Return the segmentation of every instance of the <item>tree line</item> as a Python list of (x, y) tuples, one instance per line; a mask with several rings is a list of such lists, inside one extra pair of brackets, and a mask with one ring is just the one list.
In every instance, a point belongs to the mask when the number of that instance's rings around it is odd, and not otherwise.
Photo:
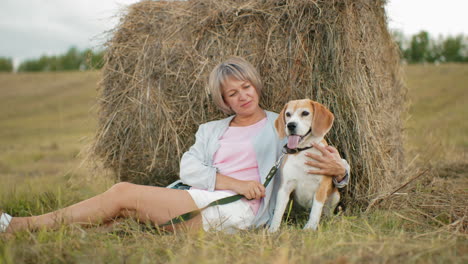
[(421, 31), (418, 33), (413, 35), (409, 38), (406, 38), (402, 32), (393, 32), (393, 36), (400, 49), (400, 52), (402, 60), (408, 63), (438, 63), (453, 62), (464, 63), (468, 62), (468, 37), (461, 34), (456, 36), (441, 37), (435, 38), (431, 37), (429, 33), (425, 31)]
[[(90, 49), (86, 49), (81, 51), (75, 47), (71, 47), (65, 54), (49, 56), (44, 55), (37, 59), (29, 59), (21, 62), (16, 70), (19, 72), (33, 72), (56, 71), (66, 71), (81, 70), (100, 69), (103, 65), (103, 61), (104, 51), (94, 51)], [(0, 57), (0, 72), (11, 72), (14, 70), (12, 58)]]
[[(404, 62), (411, 63), (438, 63), (453, 62), (464, 63), (468, 62), (468, 37), (462, 35), (443, 37), (441, 36), (436, 39), (430, 36), (428, 32), (422, 31), (408, 38), (403, 33), (396, 31), (393, 36), (400, 49), (401, 58)], [(37, 59), (32, 59), (21, 62), (17, 70), (19, 72), (59, 71), (100, 69), (103, 65), (103, 61), (104, 51), (95, 51), (88, 49), (80, 51), (75, 47), (71, 47), (64, 55), (48, 56), (44, 55)], [(0, 72), (11, 72), (14, 70), (13, 63), (11, 58), (0, 57)]]

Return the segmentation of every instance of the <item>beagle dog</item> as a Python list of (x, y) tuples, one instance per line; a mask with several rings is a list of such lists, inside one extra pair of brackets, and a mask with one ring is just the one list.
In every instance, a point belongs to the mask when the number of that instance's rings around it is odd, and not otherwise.
[(275, 121), (275, 127), (280, 138), (288, 137), (287, 145), (285, 147), (287, 154), (281, 167), (281, 181), (277, 196), (276, 205), (273, 218), (269, 229), (270, 233), (278, 230), (280, 226), (282, 218), (289, 200), (290, 194), (294, 191), (295, 200), (302, 206), (306, 208), (311, 208), (309, 219), (304, 229), (312, 229), (316, 231), (324, 206), (327, 214), (331, 213), (339, 202), (340, 196), (338, 190), (333, 184), (332, 177), (310, 174), (307, 171), (314, 168), (304, 164), (309, 158), (305, 156), (305, 150), (315, 154), (322, 155), (320, 151), (312, 147), (312, 143), (327, 144), (324, 138), (325, 134), (329, 131), (332, 126), (334, 120), (334, 116), (326, 107), (319, 103), (308, 99), (298, 100), (288, 102), (282, 110), (279, 116)]

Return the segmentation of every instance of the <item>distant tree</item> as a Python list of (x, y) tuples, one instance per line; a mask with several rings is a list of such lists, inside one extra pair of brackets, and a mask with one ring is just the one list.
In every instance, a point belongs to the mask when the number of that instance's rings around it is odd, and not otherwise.
[(399, 47), (402, 55), (402, 59), (403, 59), (410, 63), (422, 63), (427, 62), (431, 63), (444, 62), (468, 62), (468, 37), (461, 35), (453, 37), (450, 36), (445, 38), (441, 35), (436, 39), (430, 38), (429, 34), (425, 31), (422, 31), (412, 36), (409, 44), (401, 32), (396, 31), (391, 33)]
[(465, 49), (466, 49), (466, 43), (464, 43), (464, 37), (461, 35), (454, 37), (449, 36), (442, 42), (441, 47), (441, 54), (445, 59), (446, 61), (455, 62), (462, 62), (467, 60), (465, 56), (467, 55), (463, 54)]
[(430, 55), (429, 50), (430, 41), (429, 40), (429, 36), (428, 32), (424, 31), (422, 31), (417, 34), (412, 36), (409, 49), (405, 55), (409, 57), (409, 61), (413, 63), (419, 63), (428, 61), (429, 55)]
[(67, 52), (65, 55), (59, 57), (62, 67), (63, 70), (76, 70), (80, 69), (80, 65), (84, 62), (84, 59), (80, 54), (77, 48), (75, 47), (71, 47)]
[(13, 66), (12, 59), (10, 58), (0, 57), (0, 72), (12, 72), (13, 70)]
[(32, 59), (24, 61), (19, 65), (18, 70), (20, 72), (35, 72), (44, 71), (46, 67), (47, 56), (41, 56), (40, 59)]
[(100, 69), (103, 67), (104, 61), (104, 51), (97, 51), (93, 52), (93, 50), (89, 49), (85, 49), (87, 50), (83, 51), (82, 55), (85, 59), (85, 67), (84, 67), (86, 70), (91, 69), (91, 70), (96, 69)]
[(55, 56), (49, 56), (51, 57), (47, 57), (47, 63), (45, 68), (44, 71), (59, 71), (63, 70), (63, 66), (61, 64), (59, 57)]
[(463, 47), (461, 53), (461, 54), (463, 58), (463, 62), (468, 62), (468, 36), (464, 36), (463, 39)]
[(433, 38), (429, 39), (429, 44), (427, 53), (424, 62), (435, 63), (445, 62), (445, 60), (441, 54), (442, 52), (441, 44), (443, 41), (443, 39), (441, 35), (437, 40), (431, 39)]
[(65, 54), (56, 56), (48, 56), (44, 55), (37, 59), (32, 59), (24, 61), (19, 65), (18, 71), (22, 72), (35, 71), (56, 71), (79, 70), (100, 69), (103, 65), (103, 61), (104, 51), (93, 52), (91, 49), (87, 49), (81, 52), (75, 47), (71, 47)]

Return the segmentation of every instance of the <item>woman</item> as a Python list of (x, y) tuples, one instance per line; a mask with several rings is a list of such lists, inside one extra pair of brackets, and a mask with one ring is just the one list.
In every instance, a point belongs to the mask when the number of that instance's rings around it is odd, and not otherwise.
[[(262, 86), (259, 75), (253, 66), (242, 58), (234, 57), (216, 66), (210, 76), (208, 85), (215, 103), (224, 112), (233, 115), (225, 119), (201, 124), (196, 134), (195, 144), (183, 155), (180, 165), (180, 176), (182, 181), (194, 187), (187, 191), (149, 186), (145, 186), (122, 182), (116, 184), (104, 193), (57, 211), (37, 216), (25, 217), (12, 217), (0, 212), (0, 232), (13, 232), (26, 229), (33, 230), (43, 227), (55, 228), (62, 224), (78, 223), (83, 224), (111, 223), (116, 217), (132, 217), (144, 222), (150, 221), (156, 225), (162, 224), (177, 216), (203, 207), (210, 202), (236, 193), (244, 195), (247, 199), (242, 199), (226, 205), (210, 207), (197, 216), (184, 223), (188, 227), (231, 231), (266, 225), (273, 214), (278, 180), (273, 179), (266, 189), (262, 184), (269, 170), (279, 156), (284, 142), (278, 139), (274, 126), (274, 121), (278, 115), (260, 108), (259, 103)], [(315, 146), (323, 153), (322, 157), (310, 155), (317, 161), (310, 161), (309, 165), (320, 169), (311, 173), (319, 173), (333, 177), (338, 188), (347, 185), (349, 165), (341, 159), (335, 148)]]

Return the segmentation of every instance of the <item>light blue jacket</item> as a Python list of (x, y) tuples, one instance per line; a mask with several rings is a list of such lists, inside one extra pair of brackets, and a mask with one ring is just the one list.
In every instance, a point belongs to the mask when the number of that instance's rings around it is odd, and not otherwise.
[[(219, 139), (227, 129), (234, 116), (229, 117), (221, 120), (213, 121), (200, 125), (198, 130), (195, 136), (196, 138), (194, 145), (186, 152), (182, 156), (180, 164), (180, 177), (183, 182), (194, 187), (211, 191), (215, 189), (217, 169), (213, 165), (213, 156), (220, 146)], [(275, 129), (274, 124), (278, 114), (269, 111), (265, 111), (267, 116), (267, 123), (263, 129), (256, 135), (253, 141), (254, 148), (257, 159), (258, 168), (262, 183), (264, 182), (267, 175), (274, 164), (281, 154), (282, 148), (286, 142), (284, 139), (280, 140)], [(276, 174), (266, 189), (266, 197), (262, 201), (254, 222), (254, 227), (259, 227), (267, 224), (273, 215), (276, 199), (276, 195), (280, 180)]]

